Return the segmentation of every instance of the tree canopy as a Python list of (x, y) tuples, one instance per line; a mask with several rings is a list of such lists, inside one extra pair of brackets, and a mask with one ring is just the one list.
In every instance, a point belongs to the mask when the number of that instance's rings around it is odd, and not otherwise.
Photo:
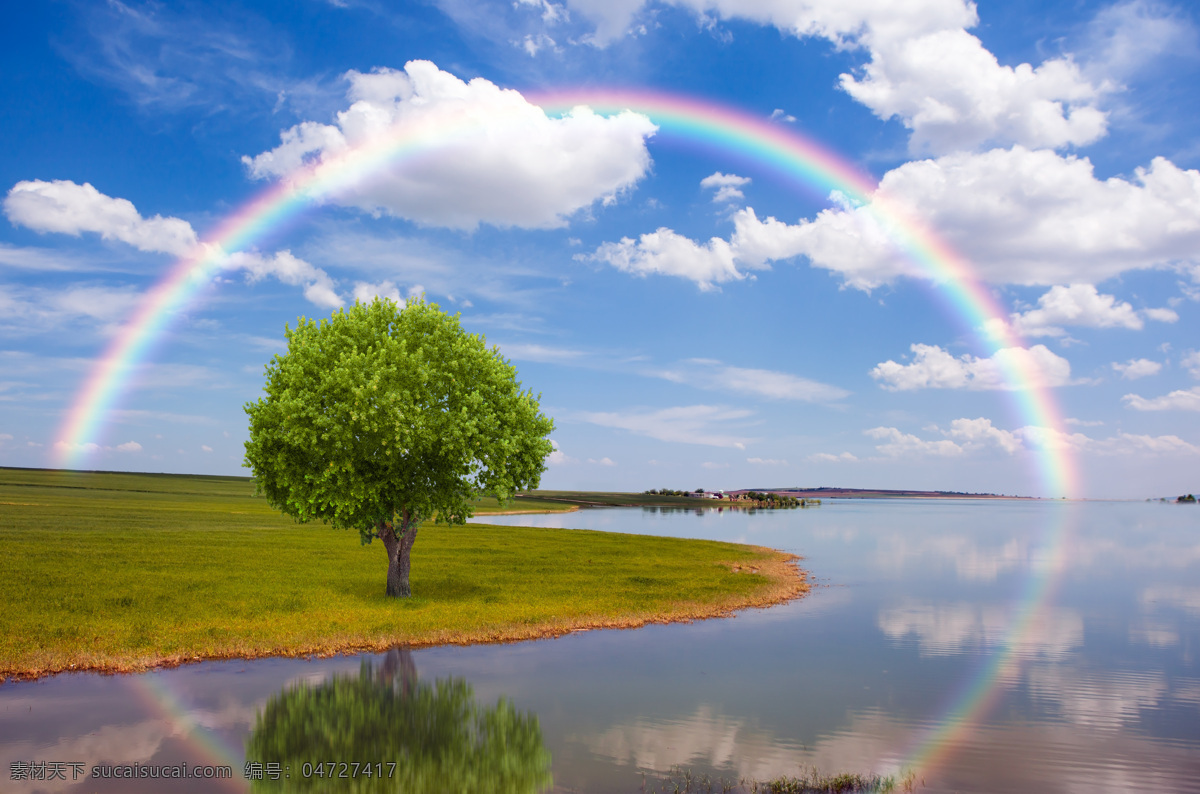
[[(245, 460), (254, 473), (259, 489), (273, 506), (300, 522), (323, 519), (336, 527), (358, 529), (364, 544), (379, 536), (395, 558), (391, 542), (405, 540), (410, 547), (418, 522), (430, 518), (461, 524), (471, 515), (471, 500), (482, 492), (495, 495), (503, 504), (517, 490), (536, 487), (552, 448), (548, 438), (554, 423), (540, 412), (538, 397), (522, 389), (513, 366), (480, 336), (465, 332), (458, 319), (421, 300), (409, 300), (403, 307), (379, 297), (369, 304), (359, 303), (318, 322), (301, 316), (295, 329), (286, 328), (287, 353), (275, 356), (266, 368), (265, 396), (244, 406), (250, 421)], [(404, 585), (407, 591), (407, 547), (401, 549)]]

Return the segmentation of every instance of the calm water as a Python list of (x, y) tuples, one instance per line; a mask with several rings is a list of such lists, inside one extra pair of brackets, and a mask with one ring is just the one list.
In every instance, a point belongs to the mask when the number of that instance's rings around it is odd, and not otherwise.
[[(800, 553), (819, 586), (801, 601), (728, 619), (627, 631), (585, 632), (550, 641), (324, 659), (209, 663), (139, 676), (73, 675), (0, 687), (0, 789), (7, 791), (246, 791), (245, 761), (279, 760), (296, 776), (305, 760), (358, 760), (383, 753), (376, 724), (387, 724), (393, 737), (423, 726), (404, 775), (441, 765), (477, 785), (528, 791), (551, 775), (557, 791), (632, 792), (641, 788), (641, 771), (665, 772), (676, 765), (729, 777), (789, 775), (805, 764), (828, 770), (888, 773), (917, 766), (929, 791), (1057, 792), (1200, 791), (1200, 508), (1150, 503), (836, 501), (815, 509), (752, 513), (607, 509), (555, 516), (512, 516), (494, 521), (743, 541)], [(182, 764), (232, 765), (233, 781), (105, 781), (85, 776), (98, 764)], [(11, 781), (14, 762), (80, 763), (81, 779), (38, 782)], [(463, 736), (485, 735), (494, 741), (463, 744)], [(313, 751), (312, 735), (333, 736)]]

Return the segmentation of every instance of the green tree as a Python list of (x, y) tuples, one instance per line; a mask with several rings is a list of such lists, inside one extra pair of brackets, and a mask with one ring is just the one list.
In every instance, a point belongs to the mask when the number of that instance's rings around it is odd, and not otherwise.
[(552, 785), (550, 753), (546, 750), (536, 714), (520, 711), (502, 697), (491, 707), (476, 702), (471, 686), (461, 678), (439, 680), (432, 684), (420, 682), (409, 649), (392, 649), (378, 667), (364, 660), (359, 676), (337, 674), (317, 685), (302, 681), (267, 700), (246, 743), (246, 762), (258, 764), (277, 763), (288, 770), (288, 778), (252, 780), (253, 792), (315, 792), (435, 794), (446, 792), (489, 792), (493, 794), (534, 794)]
[(518, 490), (537, 487), (552, 447), (547, 437), (554, 423), (539, 411), (539, 398), (520, 388), (515, 368), (481, 337), (464, 332), (458, 319), (419, 299), (402, 306), (378, 297), (369, 304), (358, 303), (319, 322), (301, 317), (295, 329), (286, 328), (287, 353), (275, 356), (266, 368), (265, 396), (245, 405), (250, 422), (245, 461), (270, 504), (301, 523), (321, 519), (336, 527), (358, 529), (364, 545), (379, 537), (388, 553), (387, 595), (409, 597), (410, 552), (420, 523), (429, 517), (459, 525), (472, 515), (471, 500), (481, 493), (494, 494), (502, 504)]

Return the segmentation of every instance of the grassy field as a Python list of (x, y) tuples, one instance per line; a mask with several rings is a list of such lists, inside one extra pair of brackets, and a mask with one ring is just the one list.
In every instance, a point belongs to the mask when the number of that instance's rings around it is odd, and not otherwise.
[(789, 555), (733, 544), (566, 530), (469, 525), (461, 527), (424, 525), (413, 550), (412, 599), (396, 600), (385, 597), (386, 556), (380, 543), (361, 547), (356, 533), (317, 524), (298, 525), (275, 513), (244, 478), (0, 469), (0, 676), (34, 677), (69, 670), (131, 671), (210, 658), (321, 654), (350, 650), (379, 650), (401, 643), (418, 645), (519, 640), (596, 627), (624, 627), (725, 614), (742, 607), (777, 603), (807, 590)]

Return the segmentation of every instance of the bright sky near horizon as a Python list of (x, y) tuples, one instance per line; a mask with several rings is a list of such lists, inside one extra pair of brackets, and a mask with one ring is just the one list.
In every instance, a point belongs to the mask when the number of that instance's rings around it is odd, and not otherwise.
[[(1200, 489), (1200, 18), (1186, 2), (964, 2), (960, 0), (442, 0), (396, 4), (363, 0), (158, 4), (111, 0), (14, 6), (0, 38), (3, 101), (0, 246), (0, 466), (56, 466), (64, 423), (95, 365), (171, 266), (262, 192), (397, 128), (447, 130), (443, 141), (337, 184), (308, 210), (268, 228), (245, 250), (223, 252), (213, 281), (173, 315), (92, 439), (75, 439), (81, 468), (242, 474), (243, 404), (260, 394), (263, 365), (283, 348), (283, 326), (365, 297), (424, 295), (500, 346), (557, 424), (545, 488), (613, 489), (832, 486), (983, 491), (1048, 496), (1034, 460), (1046, 444), (1073, 451), (1084, 497), (1158, 497)], [(799, 181), (746, 152), (677, 134), (652, 118), (657, 96), (736, 111), (834, 152), (966, 260), (1003, 311), (1016, 347), (996, 349), (997, 329), (973, 325), (855, 199)], [(1043, 384), (1065, 419), (1061, 428), (1028, 425), (1002, 371), (1014, 359)], [(539, 101), (618, 92), (648, 97), (646, 110), (540, 108)]]

